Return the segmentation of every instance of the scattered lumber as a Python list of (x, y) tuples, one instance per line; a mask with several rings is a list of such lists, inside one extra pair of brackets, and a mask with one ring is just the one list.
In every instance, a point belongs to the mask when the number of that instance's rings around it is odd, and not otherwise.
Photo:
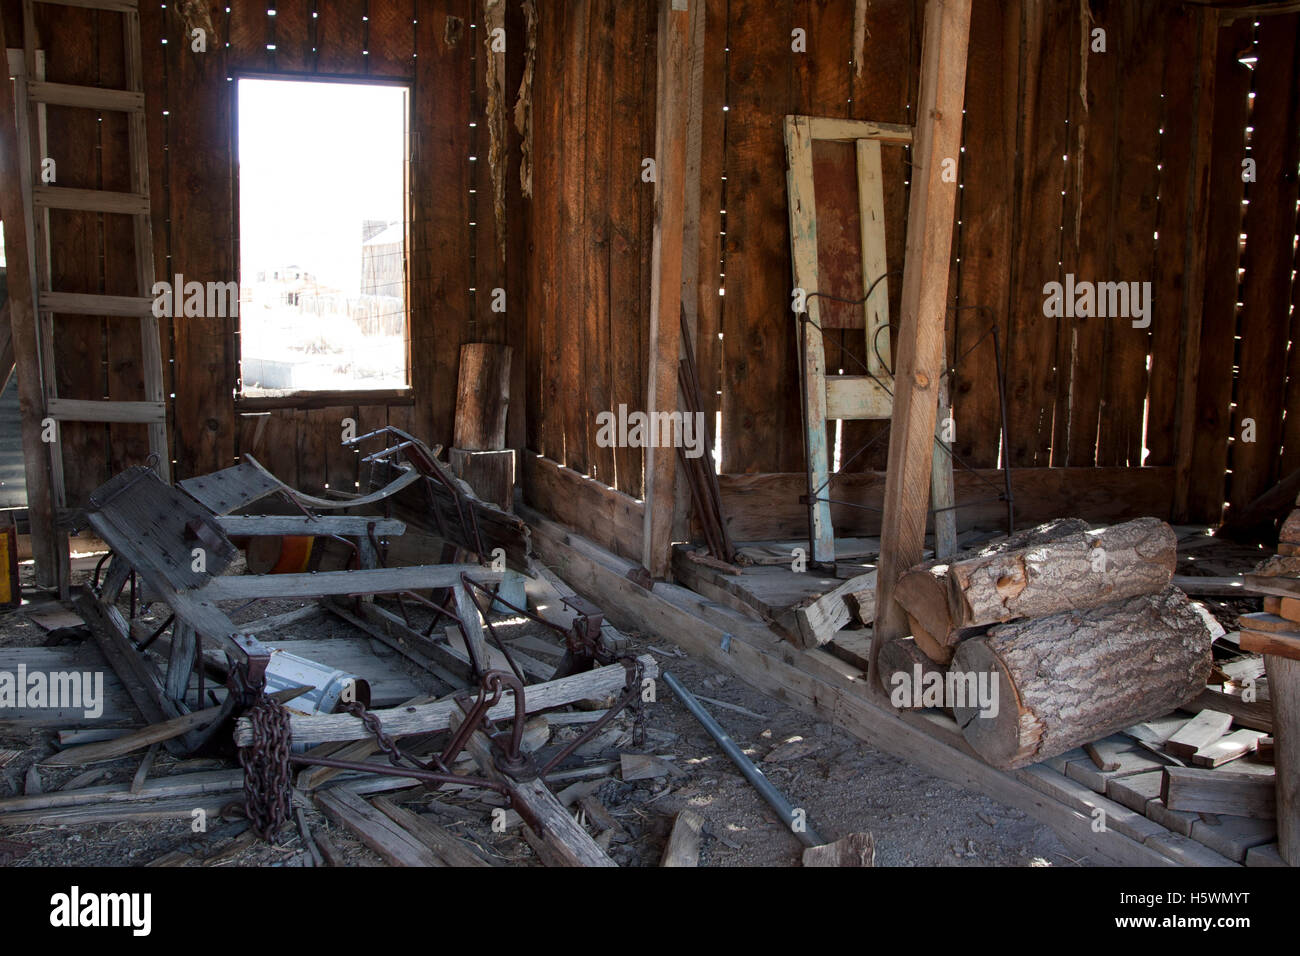
[(377, 809), (409, 834), (427, 846), (448, 866), (459, 867), (487, 867), (491, 865), (470, 848), (469, 844), (426, 818), (396, 805), (388, 797), (376, 796), (371, 801), (372, 806)]
[[(614, 664), (549, 682), (527, 686), (525, 695), (527, 712), (533, 713), (586, 699), (600, 699), (621, 691), (626, 682), (626, 672), (622, 664)], [(454, 701), (448, 700), (424, 705), (373, 711), (389, 736), (399, 737), (448, 729), (452, 714), (459, 709)], [(291, 731), (294, 742), (312, 745), (330, 741), (349, 741), (369, 738), (370, 734), (359, 720), (347, 714), (310, 716), (291, 714)], [(511, 719), (514, 714), (514, 694), (507, 691), (500, 702), (488, 711), (489, 720)], [(247, 746), (251, 740), (251, 727), (247, 718), (238, 718), (234, 738), (237, 746)], [(655, 678), (660, 674), (654, 658), (649, 654), (638, 657), (644, 677)]]
[(661, 867), (698, 867), (702, 831), (704, 820), (696, 811), (686, 808), (677, 814), (667, 845), (660, 863)]
[(335, 823), (352, 831), (368, 847), (392, 866), (432, 867), (445, 865), (440, 856), (393, 820), (370, 805), (358, 795), (343, 787), (315, 792), (313, 799), (317, 806)]
[(100, 819), (112, 819), (118, 804), (154, 804), (176, 799), (195, 800), (201, 796), (226, 795), (243, 787), (243, 770), (236, 769), (177, 775), (147, 780), (135, 791), (129, 783), (119, 783), (0, 799), (0, 826), (39, 823), (59, 817), (59, 822), (72, 822), (57, 811), (76, 808), (90, 810)]
[[(529, 828), (537, 840), (531, 842), (547, 866), (581, 866), (612, 867), (617, 866), (579, 825), (541, 779), (514, 781), (497, 768), (489, 738), (479, 729), (471, 735), (467, 747), (482, 773), (489, 778), (506, 784), (510, 790), (511, 801), (530, 821)], [(458, 728), (463, 718), (459, 710), (451, 716), (451, 728)]]
[(1197, 768), (1165, 767), (1161, 787), (1161, 799), (1169, 810), (1222, 814), (1270, 820), (1278, 814), (1273, 775), (1244, 774), (1229, 771)]
[(1176, 562), (1177, 538), (1170, 526), (1157, 518), (1141, 518), (1103, 529), (1072, 534), (1043, 544), (953, 563), (948, 570), (949, 596), (954, 626), (991, 624), (1024, 617), (1041, 617), (1063, 611), (1080, 610), (1162, 590), (1171, 580)]
[(802, 859), (803, 867), (873, 867), (875, 856), (874, 838), (870, 832), (854, 833), (828, 844), (804, 849)]
[(1203, 690), (1211, 665), (1210, 644), (1222, 628), (1201, 608), (1171, 586), (1158, 594), (1137, 596), (1085, 611), (1071, 611), (994, 627), (987, 635), (961, 643), (951, 669), (968, 677), (968, 685), (982, 678), (1000, 691), (996, 713), (982, 717), (979, 703), (954, 701), (956, 718), (968, 743), (989, 763), (1001, 769), (1019, 768), (1173, 710)]
[(1208, 709), (1200, 712), (1165, 742), (1165, 748), (1167, 752), (1180, 757), (1189, 758), (1199, 750), (1217, 740), (1227, 732), (1232, 723), (1232, 718), (1230, 714)]

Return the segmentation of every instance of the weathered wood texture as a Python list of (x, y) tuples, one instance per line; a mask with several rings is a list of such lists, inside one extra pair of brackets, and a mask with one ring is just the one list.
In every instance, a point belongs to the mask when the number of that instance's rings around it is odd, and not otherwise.
[(960, 627), (990, 624), (1022, 617), (1041, 617), (1061, 611), (1092, 608), (1114, 601), (1162, 590), (1171, 580), (1176, 559), (1177, 539), (1171, 527), (1158, 519), (1145, 518), (1095, 531), (1082, 532), (1037, 545), (950, 564), (948, 576), (953, 622)]
[[(1278, 105), (1294, 81), (1282, 48), (1294, 40), (1293, 16), (1270, 17), (1268, 30), (1284, 37), (1259, 43), (1248, 23), (1219, 27), (1214, 13), (1194, 5), (1086, 0), (1085, 10), (1045, 0), (974, 1), (957, 185), (961, 186), (946, 334), (957, 455), (972, 466), (994, 467), (1002, 453), (1016, 468), (1176, 466), (1193, 516), (1216, 516), (1224, 499), (1235, 388), (1237, 223), (1241, 218), (1241, 164), (1250, 114), (1250, 71), (1236, 60), (1254, 54), (1277, 90), (1256, 100), (1253, 119), (1270, 127), (1257, 149), (1273, 149), (1260, 168), (1273, 179), (1246, 185), (1274, 209), (1288, 210), (1289, 183), (1276, 177), (1276, 143), (1294, 140), (1294, 120)], [(756, 474), (801, 473), (803, 463), (781, 127), (787, 113), (915, 124), (920, 50), (920, 5), (903, 0), (867, 4), (861, 49), (855, 49), (851, 5), (737, 0), (707, 5), (703, 109), (707, 129), (701, 169), (701, 216), (717, 217), (701, 224), (695, 342), (707, 398), (720, 412), (721, 471), (737, 482)], [(529, 298), (528, 376), (544, 408), (530, 410), (530, 448), (635, 497), (640, 495), (639, 449), (614, 449), (615, 477), (592, 446), (594, 415), (644, 391), (649, 242), (633, 225), (651, 187), (638, 177), (653, 114), (653, 75), (629, 91), (624, 73), (653, 67), (653, 17), (616, 13), (613, 106), (604, 115), (589, 98), (580, 117), (567, 115), (566, 83), (603, 94), (605, 62), (593, 56), (608, 0), (585, 0), (551, 19), (585, 16), (588, 57), (579, 65), (543, 25), (539, 49), (554, 79), (535, 88), (535, 117), (550, 133), (533, 182), (553, 182), (531, 202), (533, 273), (549, 290)], [(1285, 390), (1279, 368), (1288, 336), (1286, 309), (1277, 307), (1250, 329), (1266, 388), (1254, 386), (1271, 430), (1242, 456), (1245, 475), (1275, 474)], [(1151, 282), (1146, 317), (1045, 316), (1045, 283)], [(567, 179), (585, 176), (582, 210), (600, 255), (603, 217), (588, 221), (609, 177), (610, 275), (592, 267), (590, 244), (580, 270), (565, 259)], [(883, 149), (888, 271), (902, 272), (912, 149)], [(842, 474), (884, 469), (886, 422), (831, 423), (827, 442)], [(846, 144), (827, 143), (813, 157), (817, 190), (846, 200), (821, 223), (826, 232), (848, 235), (855, 226)], [(1289, 302), (1280, 274), (1293, 255), (1278, 214), (1258, 212), (1256, 272), (1272, 284), (1253, 301)], [(867, 357), (852, 307), (824, 301), (826, 368), (860, 373)], [(861, 295), (861, 279), (824, 248), (818, 258), (845, 296)], [(997, 324), (1007, 387), (1008, 445), (1003, 452), (992, 326)], [(754, 517), (751, 539), (787, 534), (785, 508)], [(1155, 495), (1152, 476), (1122, 471), (1113, 486)], [(1151, 507), (1128, 512), (1170, 517), (1176, 492), (1169, 490)], [(559, 135), (579, 128), (603, 133), (561, 150)], [(1094, 51), (1083, 20), (1106, 31), (1106, 49)], [(902, 284), (896, 274), (888, 279), (891, 314), (897, 316)], [(586, 377), (576, 392), (568, 364), (575, 349)], [(960, 487), (957, 502), (987, 496), (989, 488)], [(608, 159), (590, 159), (610, 128)], [(1243, 477), (1237, 487), (1257, 489), (1268, 480)], [(804, 520), (794, 489), (790, 523)], [(796, 49), (793, 28), (805, 30), (806, 52)], [(848, 522), (873, 522), (870, 513), (851, 512)], [(575, 394), (585, 412), (565, 407)]]
[(1047, 617), (1001, 625), (959, 645), (950, 672), (993, 681), (998, 689), (998, 705), (985, 717), (978, 706), (955, 706), (956, 717), (969, 744), (989, 763), (1003, 769), (1021, 767), (1166, 713), (1193, 698), (1203, 689), (1210, 669), (1210, 643), (1223, 630), (1175, 587), (1158, 594), (1141, 595), (1083, 612), (1064, 612)]
[[(160, 342), (169, 401), (169, 429), (176, 476), (182, 478), (226, 467), (245, 449), (260, 453), (271, 471), (304, 488), (354, 490), (359, 477), (356, 452), (339, 446), (344, 419), (353, 418), (359, 430), (390, 423), (411, 429), (423, 439), (451, 446), (459, 344), (475, 339), (470, 289), (480, 285), (483, 304), (504, 280), (485, 262), (477, 278), (469, 202), (474, 166), (486, 167), (487, 143), (479, 145), (481, 163), (472, 162), (471, 120), (483, 127), (484, 98), (473, 99), (472, 25), (480, 17), (479, 4), (466, 0), (404, 0), (379, 5), (356, 0), (319, 6), (310, 0), (280, 0), (272, 17), (267, 3), (236, 0), (227, 5), (209, 4), (213, 31), (204, 53), (192, 51), (185, 23), (175, 5), (142, 4), (140, 9), (156, 274), (222, 282), (238, 278), (237, 168), (234, 138), (235, 70), (325, 72), (350, 77), (383, 76), (412, 82), (415, 131), (411, 141), (410, 336), (414, 401), (244, 413), (236, 407), (238, 347), (235, 316), (160, 321)], [(118, 317), (57, 315), (56, 359), (61, 397), (81, 399), (137, 399), (143, 374), (140, 341)], [(55, 288), (71, 292), (134, 294), (135, 266), (126, 217), (55, 210), (51, 215)], [(47, 54), (47, 76), (52, 81), (113, 88), (125, 87), (121, 14), (37, 4), (37, 46)], [(57, 160), (60, 187), (129, 189), (126, 124), (121, 114), (63, 107), (48, 108), (49, 151)], [(88, 492), (124, 466), (142, 462), (149, 450), (144, 425), (67, 423), (62, 427), (69, 506), (83, 505)], [(505, 343), (505, 330), (479, 328), (478, 340)], [(483, 230), (496, 228), (486, 197), (478, 212)], [(523, 53), (522, 37), (508, 39)]]

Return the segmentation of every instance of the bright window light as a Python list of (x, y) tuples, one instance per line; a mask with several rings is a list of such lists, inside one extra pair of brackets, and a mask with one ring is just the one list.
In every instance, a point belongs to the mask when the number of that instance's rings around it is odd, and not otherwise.
[(242, 78), (238, 82), (241, 379), (245, 396), (267, 396), (305, 391), (403, 388), (408, 385), (407, 230), (409, 89), (394, 85)]

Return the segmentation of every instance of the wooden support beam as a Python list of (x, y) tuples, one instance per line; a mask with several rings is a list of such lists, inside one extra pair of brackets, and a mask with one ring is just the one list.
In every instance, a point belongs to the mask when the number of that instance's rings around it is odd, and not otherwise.
[[(681, 347), (680, 316), (686, 193), (690, 13), (687, 0), (659, 0), (658, 73), (656, 96), (655, 187), (655, 216), (652, 251), (651, 300), (647, 410), (650, 415), (679, 410), (677, 370)], [(645, 473), (646, 495), (642, 564), (656, 577), (666, 576), (670, 565), (677, 457), (670, 440), (661, 435), (645, 449)]]
[[(38, 585), (47, 587), (61, 584), (61, 569), (67, 565), (66, 540), (57, 533), (49, 467), (50, 449), (41, 439), (44, 399), (39, 360), (34, 291), (34, 260), (27, 241), (27, 218), (22, 187), (24, 171), (21, 167), (15, 103), (10, 96), (7, 67), (0, 71), (6, 80), (0, 93), (0, 217), (6, 225), (4, 240), (8, 265), (7, 282), (14, 357), (17, 373), (25, 477), (32, 542)], [(0, 21), (0, 50), (7, 49), (3, 25)], [(59, 553), (60, 542), (64, 545), (61, 559)]]
[[(926, 0), (918, 116), (915, 132), (894, 397), (877, 586), (877, 605), (870, 660), (873, 674), (882, 642), (905, 636), (909, 630), (904, 612), (892, 602), (894, 586), (901, 573), (922, 559), (927, 516), (934, 433), (944, 346), (946, 302), (957, 186), (943, 178), (943, 163), (959, 158), (971, 0)], [(872, 685), (884, 691), (883, 683), (872, 681)]]

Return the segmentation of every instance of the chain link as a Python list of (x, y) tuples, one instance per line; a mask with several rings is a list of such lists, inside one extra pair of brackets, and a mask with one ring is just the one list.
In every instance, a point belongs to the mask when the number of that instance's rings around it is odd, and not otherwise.
[(391, 738), (383, 732), (381, 721), (376, 715), (369, 711), (357, 700), (344, 705), (346, 712), (359, 719), (375, 739), (377, 746), (387, 755), (390, 762), (393, 766), (400, 766), (405, 755)]
[(267, 842), (274, 842), (282, 826), (289, 819), (291, 798), (289, 752), (291, 735), (288, 711), (263, 692), (246, 712), (252, 726), (252, 744), (239, 750), (239, 758), (244, 771), (245, 811), (255, 833)]

